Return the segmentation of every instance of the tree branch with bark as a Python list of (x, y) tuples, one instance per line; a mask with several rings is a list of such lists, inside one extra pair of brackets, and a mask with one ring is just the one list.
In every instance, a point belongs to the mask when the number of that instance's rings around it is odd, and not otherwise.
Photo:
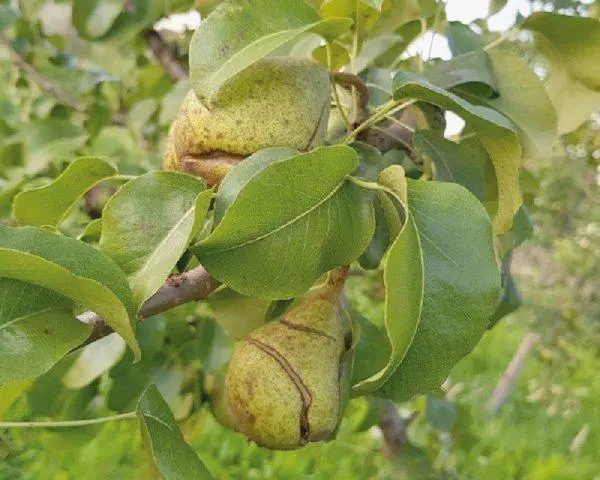
[[(201, 265), (189, 271), (168, 277), (162, 287), (142, 305), (138, 314), (139, 319), (143, 320), (151, 316), (167, 311), (183, 304), (201, 300), (205, 298), (222, 284), (211, 276)], [(78, 319), (84, 323), (95, 325), (97, 329), (102, 330), (104, 323), (101, 317), (93, 312), (86, 312), (78, 316)]]

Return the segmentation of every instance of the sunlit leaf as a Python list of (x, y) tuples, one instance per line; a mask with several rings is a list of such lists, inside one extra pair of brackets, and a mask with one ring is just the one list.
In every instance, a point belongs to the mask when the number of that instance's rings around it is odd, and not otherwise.
[(138, 357), (139, 351), (130, 321), (133, 314), (133, 305), (130, 292), (123, 272), (110, 258), (83, 242), (31, 227), (13, 228), (0, 225), (0, 275), (40, 286), (65, 296), (100, 315), (109, 326), (119, 333)]
[(489, 154), (496, 173), (498, 188), (498, 207), (494, 220), (494, 228), (497, 233), (502, 233), (510, 228), (513, 218), (521, 203), (521, 197), (518, 180), (518, 171), (521, 161), (521, 147), (514, 127), (507, 119), (494, 110), (486, 107), (474, 105), (457, 96), (434, 85), (418, 75), (406, 72), (399, 72), (394, 79), (394, 98), (416, 98), (455, 112), (460, 115), (477, 134)]
[(36, 285), (9, 278), (0, 278), (0, 365), (0, 385), (34, 378), (46, 372), (65, 355), (84, 341), (91, 334), (91, 327), (77, 320), (73, 311), (73, 302), (65, 297)]
[[(401, 166), (390, 166), (378, 176), (378, 183), (388, 188), (393, 194), (394, 198), (403, 208), (403, 224), (399, 232), (394, 232), (395, 228), (390, 225), (390, 231), (397, 234), (394, 239), (384, 260), (384, 281), (386, 293), (384, 323), (391, 347), (390, 357), (386, 366), (370, 378), (364, 380), (353, 387), (356, 392), (369, 392), (377, 389), (391, 376), (401, 363), (408, 350), (418, 329), (423, 301), (423, 288), (424, 276), (422, 252), (419, 236), (413, 217), (407, 207), (406, 177)], [(388, 212), (389, 216), (396, 212)], [(378, 194), (385, 195), (382, 191)]]
[(156, 467), (165, 480), (209, 480), (213, 478), (198, 456), (185, 441), (169, 407), (155, 386), (151, 385), (142, 396), (137, 407), (137, 411), (141, 418), (141, 427), (144, 441)]
[(79, 389), (84, 387), (92, 382), (115, 365), (116, 365), (124, 354), (126, 349), (125, 341), (118, 335), (114, 333), (97, 340), (82, 348), (77, 354), (77, 358), (67, 371), (63, 377), (62, 382), (66, 387), (74, 389)]
[(207, 270), (216, 278), (240, 293), (261, 298), (282, 299), (304, 293), (320, 275), (327, 271), (355, 260), (369, 243), (374, 229), (373, 209), (368, 196), (359, 188), (346, 180), (346, 176), (357, 168), (358, 162), (357, 154), (348, 146), (321, 147), (308, 153), (273, 162), (258, 175), (254, 176), (239, 193), (212, 234), (194, 247), (194, 251)]
[(127, 275), (137, 310), (160, 287), (190, 243), (202, 224), (210, 203), (212, 191), (206, 189), (202, 181), (190, 175), (174, 172), (151, 172), (127, 183), (109, 200), (104, 209), (100, 242), (100, 250), (110, 256), (122, 269)]
[(48, 225), (58, 226), (67, 214), (72, 205), (97, 183), (116, 174), (116, 168), (105, 160), (95, 157), (82, 157), (72, 162), (59, 177), (47, 186), (26, 190), (18, 194), (13, 201), (13, 215), (20, 225), (31, 225), (35, 226)]
[(344, 33), (351, 27), (352, 20), (345, 18), (334, 18), (322, 20), (314, 9), (305, 3), (292, 0), (261, 0), (255, 1), (243, 0), (235, 3), (226, 2), (216, 8), (195, 32), (190, 44), (190, 58), (191, 82), (194, 90), (200, 99), (209, 98), (221, 85), (246, 68), (283, 45), (297, 38), (302, 34), (310, 32), (319, 34), (329, 41)]

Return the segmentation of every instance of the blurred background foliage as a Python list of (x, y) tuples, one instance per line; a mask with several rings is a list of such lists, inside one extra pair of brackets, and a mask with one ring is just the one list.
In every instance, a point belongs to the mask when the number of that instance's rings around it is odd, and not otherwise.
[[(600, 479), (600, 358), (600, 114), (597, 109), (579, 129), (565, 136), (554, 155), (526, 161), (522, 182), (534, 230), (533, 238), (514, 255), (512, 270), (524, 305), (489, 331), (474, 352), (456, 367), (441, 391), (399, 406), (401, 433), (406, 436), (392, 452), (376, 423), (385, 421), (387, 404), (363, 398), (352, 402), (336, 442), (310, 445), (298, 452), (271, 452), (253, 445), (217, 422), (219, 377), (231, 346), (227, 336), (208, 317), (210, 308), (187, 305), (144, 322), (137, 333), (145, 359), (130, 370), (123, 367), (129, 353), (106, 374), (69, 390), (60, 382), (75, 359), (68, 357), (37, 380), (0, 391), (0, 418), (89, 418), (129, 408), (150, 377), (155, 379), (181, 424), (184, 435), (218, 478), (329, 479), (367, 478), (388, 479)], [(72, 2), (37, 0), (0, 1), (0, 219), (11, 225), (10, 204), (15, 194), (24, 188), (50, 183), (76, 155), (98, 155), (113, 158), (122, 173), (136, 174), (160, 168), (160, 157), (168, 127), (189, 87), (186, 77), (187, 45), (199, 18), (211, 9), (213, 2), (200, 0)], [(137, 428), (133, 423), (119, 422), (73, 430), (0, 432), (0, 479), (112, 479), (157, 478), (143, 452)], [(351, 278), (348, 294), (353, 305), (375, 322), (382, 314), (380, 277), (356, 271)], [(511, 390), (495, 413), (489, 410), (489, 398), (524, 338), (536, 339)], [(600, 2), (559, 0), (532, 3), (534, 8), (600, 18)], [(76, 236), (95, 214), (88, 195), (63, 226)], [(543, 62), (531, 55), (527, 36), (511, 39), (538, 74), (543, 76)], [(185, 14), (175, 22), (164, 17), (196, 8), (200, 15)], [(501, 10), (508, 2), (491, 0), (492, 12)], [(476, 21), (476, 27), (486, 32), (486, 21)]]

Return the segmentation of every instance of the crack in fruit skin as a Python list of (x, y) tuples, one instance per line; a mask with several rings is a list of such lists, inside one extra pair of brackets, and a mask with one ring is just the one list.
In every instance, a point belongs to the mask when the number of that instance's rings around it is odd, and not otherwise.
[[(330, 110), (330, 95), (331, 87), (327, 70), (309, 60), (287, 57), (268, 57), (260, 60), (225, 83), (206, 105), (202, 103), (193, 91), (188, 92), (170, 128), (163, 161), (163, 169), (168, 170), (182, 170), (199, 176), (208, 182), (217, 185), (230, 168), (224, 168), (223, 162), (230, 165), (231, 160), (242, 160), (247, 156), (266, 147), (287, 147), (302, 151), (306, 151), (324, 143)], [(214, 162), (218, 171), (210, 172), (211, 161), (220, 159), (222, 163)]]
[(349, 325), (346, 319), (341, 316), (338, 301), (339, 291), (327, 287), (303, 299), (280, 319), (266, 324), (255, 330), (236, 347), (231, 359), (226, 379), (229, 408), (238, 430), (260, 445), (275, 449), (292, 449), (301, 447), (307, 443), (331, 438), (337, 429), (349, 385), (345, 376), (351, 372), (346, 368), (347, 340)]
[(279, 320), (280, 324), (284, 325), (292, 329), (303, 331), (307, 333), (310, 333), (322, 336), (330, 339), (336, 341), (334, 337), (330, 335), (325, 332), (315, 329), (306, 326), (293, 323), (289, 321), (284, 317)]
[(256, 346), (275, 359), (285, 371), (299, 391), (302, 401), (302, 409), (300, 417), (300, 443), (304, 444), (308, 443), (308, 439), (310, 432), (310, 427), (308, 417), (308, 411), (312, 402), (312, 397), (309, 391), (302, 381), (298, 374), (294, 370), (284, 357), (279, 354), (275, 349), (260, 341), (250, 337), (248, 341)]

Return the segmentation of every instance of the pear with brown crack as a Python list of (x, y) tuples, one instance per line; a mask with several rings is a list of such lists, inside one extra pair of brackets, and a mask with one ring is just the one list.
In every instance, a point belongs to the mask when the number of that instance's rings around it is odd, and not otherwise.
[(272, 449), (288, 450), (298, 448), (308, 443), (332, 438), (336, 431), (346, 402), (352, 356), (349, 352), (352, 341), (350, 326), (346, 318), (342, 316), (338, 302), (338, 292), (334, 289), (326, 288), (305, 298), (278, 320), (267, 324), (251, 333), (234, 351), (228, 370), (226, 380), (229, 408), (238, 430), (259, 445)]
[(170, 129), (163, 162), (163, 169), (187, 172), (203, 178), (209, 186), (216, 185), (232, 167), (248, 155), (267, 147), (287, 147), (302, 151), (306, 151), (324, 143), (330, 110), (330, 83), (327, 71), (310, 60), (287, 57), (269, 57), (258, 61), (228, 81), (207, 101), (202, 102), (192, 90), (187, 94)]

